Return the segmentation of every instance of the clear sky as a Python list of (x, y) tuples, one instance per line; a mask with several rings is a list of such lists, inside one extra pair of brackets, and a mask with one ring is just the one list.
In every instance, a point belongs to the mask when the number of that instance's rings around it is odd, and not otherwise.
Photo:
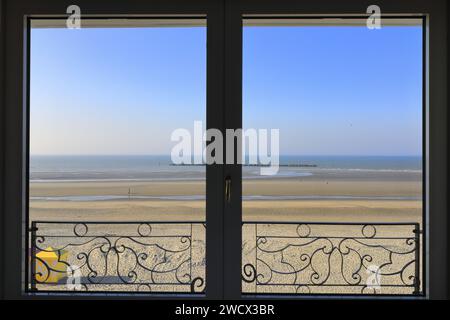
[[(280, 150), (282, 154), (343, 155), (417, 155), (421, 153), (422, 63), (422, 36), (420, 27), (384, 27), (380, 30), (370, 30), (364, 27), (246, 27), (244, 31), (243, 90), (244, 128), (280, 128)], [(194, 120), (206, 120), (206, 29), (201, 27), (192, 28), (66, 29), (33, 29), (31, 41), (31, 154), (168, 154), (175, 143), (170, 141), (171, 131), (180, 127), (192, 130)]]

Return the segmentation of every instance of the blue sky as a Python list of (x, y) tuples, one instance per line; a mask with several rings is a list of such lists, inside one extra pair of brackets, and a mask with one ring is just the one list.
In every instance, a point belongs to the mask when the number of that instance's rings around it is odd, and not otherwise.
[[(243, 110), (244, 128), (280, 128), (280, 150), (282, 154), (347, 155), (417, 155), (421, 153), (422, 49), (421, 27), (384, 27), (379, 30), (370, 30), (364, 27), (245, 27), (244, 32), (243, 69)], [(193, 130), (193, 120), (206, 120), (206, 28), (162, 28), (96, 29), (33, 29), (31, 41), (31, 154), (169, 154), (174, 143), (170, 141), (170, 134), (174, 129), (182, 127)]]

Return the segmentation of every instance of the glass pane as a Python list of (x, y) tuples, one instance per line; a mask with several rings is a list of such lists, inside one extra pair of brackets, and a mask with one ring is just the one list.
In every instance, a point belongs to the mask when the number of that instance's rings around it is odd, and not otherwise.
[(177, 128), (193, 129), (194, 121), (206, 121), (206, 21), (202, 19), (168, 19), (156, 20), (109, 19), (105, 20), (82, 20), (82, 29), (67, 29), (64, 20), (33, 20), (31, 32), (31, 60), (29, 222), (31, 227), (29, 288), (40, 291), (71, 290), (104, 291), (199, 292), (205, 290), (205, 166), (175, 166), (170, 155), (174, 143), (170, 137)]
[(243, 165), (243, 292), (254, 294), (421, 294), (422, 250), (420, 232), (423, 228), (422, 128), (422, 20), (383, 20), (381, 29), (368, 29), (365, 20), (309, 19), (305, 20), (245, 19), (243, 33), (243, 129), (279, 129), (279, 169), (276, 175), (262, 176), (259, 167)]

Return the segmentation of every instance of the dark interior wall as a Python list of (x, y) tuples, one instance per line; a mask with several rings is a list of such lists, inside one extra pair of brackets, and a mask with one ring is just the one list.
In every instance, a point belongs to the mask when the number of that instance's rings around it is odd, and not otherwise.
[(4, 43), (4, 30), (5, 32), (4, 23), (4, 1), (0, 0), (0, 299), (4, 298), (3, 297), (3, 287), (2, 283), (3, 271), (3, 265), (4, 261), (3, 257), (4, 249), (3, 247), (5, 242), (3, 229), (4, 230), (3, 220), (4, 216), (3, 197), (4, 193), (3, 191), (5, 186), (4, 185), (3, 173), (4, 169), (3, 162), (3, 140), (4, 136), (3, 131), (4, 109)]
[[(449, 49), (450, 37), (450, 21), (449, 23), (450, 15), (450, 4), (447, 4), (447, 13), (446, 17), (447, 29), (447, 53), (449, 53), (450, 47)], [(447, 59), (447, 98), (450, 91), (450, 62), (448, 56)], [(450, 171), (449, 169), (447, 179), (447, 202), (450, 198)], [(447, 294), (447, 299), (450, 299), (450, 268), (448, 268)], [(449, 159), (450, 141), (450, 130), (448, 130), (447, 133), (448, 148), (447, 149), (447, 159)], [(447, 123), (447, 129), (450, 122), (450, 101), (447, 101), (447, 108), (448, 112)], [(447, 225), (447, 230), (449, 233), (450, 227), (450, 208), (447, 213), (448, 218), (449, 217)], [(447, 244), (448, 242), (447, 248), (450, 248), (450, 236), (448, 233), (447, 238)], [(447, 258), (447, 266), (450, 266), (450, 252)]]
[(448, 146), (448, 128), (447, 69), (448, 64), (447, 47), (447, 1), (429, 2), (425, 2), (430, 9), (427, 29), (428, 46), (427, 51), (428, 57), (426, 92), (428, 103), (428, 117), (429, 121), (428, 130), (428, 194), (427, 205), (429, 209), (427, 222), (428, 226), (428, 233), (427, 242), (428, 252), (426, 268), (428, 272), (427, 288), (431, 299), (443, 299), (448, 297), (448, 284), (449, 278), (448, 257), (449, 253), (448, 240), (448, 162), (447, 154)]

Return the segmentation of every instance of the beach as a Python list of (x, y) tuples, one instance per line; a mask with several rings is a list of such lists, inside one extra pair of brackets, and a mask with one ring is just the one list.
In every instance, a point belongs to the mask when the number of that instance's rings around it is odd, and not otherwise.
[[(408, 239), (415, 237), (415, 223), (422, 229), (422, 175), (420, 170), (394, 170), (311, 168), (282, 168), (278, 176), (260, 176), (257, 168), (243, 168), (242, 201), (243, 232), (242, 236), (243, 272), (251, 272), (249, 265), (258, 268), (258, 273), (270, 279), (269, 284), (243, 281), (243, 292), (252, 293), (297, 293), (305, 291), (316, 293), (362, 293), (369, 274), (357, 268), (366, 258), (365, 268), (370, 267), (369, 262), (381, 265), (393, 259), (387, 266), (385, 285), (379, 293), (408, 294), (414, 291), (412, 276), (417, 273), (414, 243)], [(204, 168), (176, 168), (170, 173), (166, 166), (156, 174), (144, 173), (103, 175), (88, 173), (44, 173), (30, 182), (30, 221), (52, 221), (58, 224), (39, 224), (39, 234), (45, 234), (45, 241), (38, 248), (64, 248), (71, 252), (67, 262), (74, 265), (82, 263), (82, 274), (90, 290), (124, 291), (149, 290), (190, 292), (194, 278), (204, 279), (206, 262), (205, 230), (206, 206)], [(39, 289), (66, 290), (64, 279), (62, 284), (38, 284)], [(334, 285), (300, 286), (301, 282), (313, 284), (316, 271), (319, 279)], [(374, 224), (376, 237), (367, 236), (366, 223)], [(311, 239), (298, 231), (305, 225), (312, 230)], [(136, 286), (133, 278), (121, 278), (115, 268), (127, 275), (136, 275)], [(80, 238), (75, 232), (75, 228), (83, 230), (85, 223), (87, 234)], [(310, 263), (303, 272), (293, 272), (306, 261)], [(348, 243), (349, 238), (363, 238), (365, 245), (357, 242)], [(152, 236), (141, 234), (142, 228), (148, 228)], [(303, 248), (306, 239), (313, 240), (313, 244)], [(198, 279), (198, 288), (203, 290), (205, 283)], [(153, 260), (139, 260), (143, 253)], [(154, 270), (161, 278), (154, 279), (153, 273), (147, 270)], [(362, 285), (347, 285), (358, 279)], [(108, 252), (107, 256), (101, 255), (102, 249)], [(322, 279), (327, 273), (329, 267), (330, 277)], [(78, 244), (82, 240), (87, 241), (86, 245)], [(301, 258), (303, 254), (310, 254), (308, 258)], [(120, 245), (111, 246), (118, 240)], [(391, 223), (400, 225), (383, 226)], [(193, 264), (189, 268), (186, 261)]]
[[(368, 222), (372, 221), (399, 222), (420, 222), (422, 211), (422, 189), (421, 174), (406, 172), (354, 172), (346, 175), (329, 172), (311, 175), (313, 176), (289, 178), (246, 179), (243, 183), (243, 219), (262, 221), (333, 221)], [(120, 221), (135, 221), (139, 220), (150, 221), (201, 221), (205, 219), (205, 195), (206, 183), (201, 181), (65, 181), (52, 180), (45, 182), (30, 182), (30, 220), (46, 220), (71, 221), (79, 219), (83, 221), (107, 220)], [(116, 196), (109, 200), (107, 196)], [(101, 196), (106, 196), (106, 200), (102, 200)], [(71, 200), (71, 196), (79, 197)], [(153, 197), (148, 200), (145, 196)]]

